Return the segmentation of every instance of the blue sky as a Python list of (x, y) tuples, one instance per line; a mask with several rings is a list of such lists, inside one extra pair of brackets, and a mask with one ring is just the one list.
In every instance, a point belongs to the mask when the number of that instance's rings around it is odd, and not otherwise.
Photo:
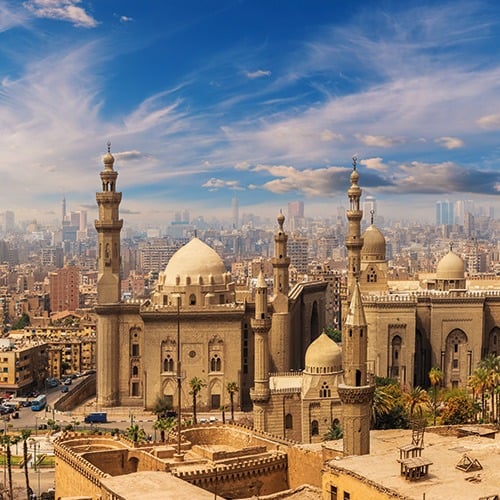
[(204, 0), (0, 0), (0, 210), (15, 210), (18, 218), (58, 218), (63, 195), (70, 210), (95, 210), (95, 196), (107, 140), (111, 141), (119, 176), (118, 187), (123, 193), (121, 212), (128, 223), (169, 223), (175, 210), (189, 209), (192, 215), (230, 215), (231, 197), (239, 198), (241, 212), (273, 215), (290, 200), (303, 199), (307, 215), (336, 216), (336, 206), (345, 203), (352, 156), (357, 154), (363, 191), (377, 198), (381, 215), (433, 219), (436, 199), (471, 199), (500, 211), (500, 5), (496, 2), (462, 1)]

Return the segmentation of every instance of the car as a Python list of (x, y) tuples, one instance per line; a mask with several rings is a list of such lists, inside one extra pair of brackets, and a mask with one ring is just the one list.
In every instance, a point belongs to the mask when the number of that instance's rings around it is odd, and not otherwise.
[(64, 385), (66, 385), (67, 386), (72, 384), (72, 379), (69, 377), (64, 380)]
[(69, 389), (67, 385), (63, 385), (60, 390), (62, 393), (66, 393), (70, 390)]
[(39, 430), (46, 430), (48, 429), (48, 425), (46, 424), (42, 424), (44, 423), (38, 425), (38, 427)]

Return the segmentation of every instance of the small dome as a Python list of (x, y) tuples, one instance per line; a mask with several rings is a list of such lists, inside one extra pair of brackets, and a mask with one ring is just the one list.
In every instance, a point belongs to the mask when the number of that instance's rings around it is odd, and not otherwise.
[(364, 257), (371, 256), (380, 260), (385, 260), (386, 252), (386, 243), (385, 238), (378, 228), (375, 225), (371, 224), (362, 235), (363, 239), (363, 246), (360, 254)]
[(323, 333), (309, 345), (305, 355), (305, 372), (312, 373), (329, 373), (341, 371), (342, 367), (342, 352), (340, 347), (329, 336)]
[(104, 165), (106, 169), (113, 169), (113, 165), (115, 160), (113, 156), (110, 151), (111, 144), (109, 141), (107, 144), (107, 153), (104, 155), (103, 160)]
[[(178, 250), (171, 258), (168, 263), (165, 270), (165, 280), (164, 284), (167, 286), (173, 286), (186, 282), (186, 277), (191, 278), (192, 283), (195, 279), (199, 284), (201, 278), (203, 283), (223, 284), (225, 279), (226, 269), (224, 264), (217, 252), (196, 237)], [(178, 284), (176, 277), (180, 277)]]
[(436, 278), (446, 280), (461, 280), (465, 279), (465, 266), (464, 262), (460, 256), (455, 253), (451, 250), (438, 262), (437, 269)]

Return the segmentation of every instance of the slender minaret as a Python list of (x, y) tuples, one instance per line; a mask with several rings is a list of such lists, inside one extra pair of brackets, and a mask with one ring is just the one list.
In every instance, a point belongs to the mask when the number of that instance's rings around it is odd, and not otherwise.
[(251, 399), (253, 403), (254, 423), (255, 430), (266, 431), (265, 418), (265, 404), (269, 399), (269, 349), (268, 336), (271, 325), (271, 320), (268, 313), (267, 292), (267, 286), (261, 269), (259, 274), (256, 287), (255, 306), (255, 317), (251, 319), (251, 325), (254, 332), (254, 386), (250, 391)]
[(113, 168), (114, 158), (110, 152), (110, 145), (108, 141), (108, 150), (104, 158), (104, 170), (100, 172), (102, 191), (95, 194), (99, 211), (99, 218), (94, 222), (98, 235), (98, 270), (97, 293), (97, 305), (95, 309), (97, 314), (97, 404), (101, 406), (113, 406), (118, 404), (119, 394), (119, 370), (120, 348), (119, 338), (121, 286), (120, 279), (120, 233), (123, 222), (119, 217), (119, 205), (121, 201), (121, 193), (116, 191), (116, 182), (118, 174)]
[(348, 252), (348, 283), (347, 285), (348, 295), (352, 292), (354, 284), (359, 275), (361, 263), (361, 250), (363, 245), (363, 241), (361, 235), (361, 221), (363, 213), (360, 207), (360, 200), (362, 192), (358, 184), (359, 176), (357, 169), (357, 158), (353, 156), (353, 170), (350, 177), (351, 185), (348, 191), (349, 201), (350, 205), (347, 211), (347, 216), (349, 227), (347, 236), (345, 242)]
[(272, 260), (274, 283), (274, 295), (281, 293), (288, 296), (289, 288), (289, 273), (290, 257), (287, 256), (287, 243), (288, 237), (283, 228), (285, 217), (280, 209), (280, 212), (277, 218), (279, 228), (274, 237), (275, 245), (274, 256)]
[(372, 382), (368, 380), (367, 367), (367, 324), (364, 312), (358, 280), (360, 267), (362, 242), (360, 225), (362, 214), (359, 205), (361, 190), (358, 185), (359, 175), (356, 169), (356, 158), (353, 158), (353, 171), (351, 175), (351, 186), (348, 191), (350, 202), (350, 208), (347, 212), (347, 217), (349, 221), (349, 233), (346, 239), (349, 266), (348, 273), (348, 293), (351, 297), (342, 332), (342, 346), (344, 377), (344, 383), (338, 385), (338, 393), (343, 407), (343, 446), (345, 455), (359, 455), (370, 454), (370, 436), (371, 406), (375, 387)]
[(290, 325), (289, 302), (288, 294), (289, 292), (289, 272), (290, 258), (287, 254), (287, 243), (288, 237), (283, 228), (285, 218), (281, 210), (277, 218), (278, 226), (278, 230), (275, 234), (274, 239), (275, 243), (274, 250), (274, 257), (272, 258), (273, 272), (273, 300), (272, 298), (273, 309), (272, 328), (270, 337), (271, 355), (270, 363), (272, 372), (288, 372), (292, 367), (292, 354), (294, 347), (292, 344), (293, 339), (290, 338)]

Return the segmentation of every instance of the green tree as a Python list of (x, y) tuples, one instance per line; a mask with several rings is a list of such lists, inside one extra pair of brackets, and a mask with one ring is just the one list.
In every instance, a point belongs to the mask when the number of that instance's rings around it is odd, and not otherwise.
[(239, 388), (236, 382), (228, 382), (226, 388), (230, 398), (230, 399), (231, 421), (234, 422), (234, 394), (239, 391)]
[(21, 317), (12, 325), (12, 329), (15, 330), (19, 330), (23, 329), (30, 324), (30, 318), (28, 314), (27, 313), (23, 313)]
[(9, 494), (10, 494), (9, 498), (12, 499), (14, 498), (13, 493), (12, 468), (12, 464), (11, 445), (15, 444), (19, 440), (19, 436), (12, 436), (7, 434), (1, 437), (1, 442), (4, 448), (5, 452), (5, 459), (7, 467), (8, 476)]
[(170, 402), (170, 399), (165, 395), (159, 395), (156, 399), (152, 409), (153, 413), (157, 415), (159, 419), (161, 415), (165, 415), (168, 411), (172, 410), (172, 406)]
[(487, 379), (486, 390), (489, 390), (491, 399), (491, 418), (494, 422), (498, 417), (498, 413), (496, 410), (496, 399), (497, 389), (500, 383), (500, 357), (494, 354), (490, 354), (484, 358), (479, 362), (479, 367), (485, 369), (488, 374)]
[(474, 399), (477, 399), (478, 395), (481, 397), (481, 408), (482, 416), (481, 418), (483, 422), (486, 420), (486, 406), (485, 397), (486, 393), (489, 388), (490, 380), (488, 370), (482, 367), (477, 367), (474, 371), (468, 380), (468, 384), (471, 388), (473, 392)]
[(206, 385), (201, 379), (197, 377), (193, 377), (189, 382), (191, 390), (190, 390), (189, 394), (192, 395), (193, 401), (193, 423), (197, 425), (197, 396)]
[(327, 326), (324, 331), (331, 339), (337, 343), (341, 343), (342, 335), (342, 334), (341, 330), (337, 329), (336, 328), (332, 326)]
[(385, 385), (381, 386), (377, 386), (375, 389), (372, 404), (372, 426), (376, 428), (377, 423), (382, 417), (390, 414), (395, 407), (396, 403), (396, 399), (393, 390), (390, 385)]
[(411, 420), (414, 416), (415, 410), (419, 416), (422, 416), (424, 406), (425, 407), (430, 407), (430, 400), (428, 395), (426, 391), (418, 386), (411, 389), (410, 391), (403, 394), (403, 401), (406, 408), (409, 414)]
[(146, 440), (146, 434), (143, 428), (136, 424), (133, 424), (127, 428), (125, 432), (126, 436), (135, 443), (139, 443)]
[(448, 395), (444, 403), (444, 408), (441, 415), (442, 423), (445, 425), (455, 425), (469, 423), (474, 417), (475, 412), (473, 402), (469, 396), (462, 391), (452, 391), (450, 395)]
[(30, 498), (31, 490), (29, 482), (28, 463), (28, 440), (30, 437), (32, 432), (28, 429), (22, 429), (20, 437), (23, 443), (23, 466), (25, 478), (26, 486), (27, 498)]
[(160, 438), (163, 443), (165, 440), (165, 433), (168, 436), (171, 431), (176, 425), (176, 421), (174, 417), (168, 417), (164, 418), (160, 418), (153, 423), (153, 428), (160, 431)]
[(343, 431), (341, 426), (337, 423), (333, 424), (332, 422), (332, 424), (328, 430), (324, 437), (324, 440), (337, 440), (342, 439), (343, 435)]
[(433, 389), (433, 424), (435, 427), (436, 423), (437, 409), (437, 404), (438, 386), (440, 386), (443, 380), (444, 375), (441, 369), (437, 367), (433, 367), (429, 372), (428, 377), (429, 375), (429, 380)]

